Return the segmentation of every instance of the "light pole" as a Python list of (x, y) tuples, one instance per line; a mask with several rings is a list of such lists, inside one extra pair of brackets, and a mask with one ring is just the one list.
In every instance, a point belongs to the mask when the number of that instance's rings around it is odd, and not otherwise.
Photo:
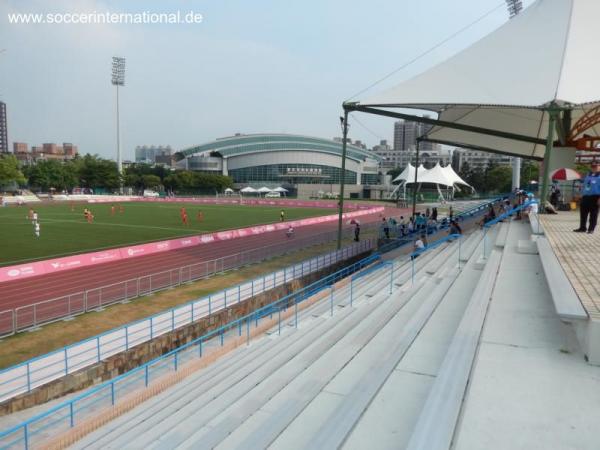
[(340, 118), (343, 133), (342, 150), (341, 172), (340, 191), (340, 197), (338, 205), (339, 206), (338, 217), (338, 230), (337, 249), (340, 250), (342, 243), (342, 233), (343, 211), (344, 195), (345, 173), (347, 146), (348, 124), (348, 109), (344, 108), (344, 116)]
[[(111, 82), (116, 88), (116, 97), (117, 139), (117, 162), (119, 177), (122, 178), (122, 160), (120, 144), (120, 130), (119, 107), (119, 86), (124, 86), (125, 82), (125, 58), (121, 57), (112, 57), (112, 73)], [(122, 182), (119, 181), (121, 195), (123, 192)]]
[[(517, 157), (512, 157), (512, 189), (514, 190), (520, 188), (521, 158)], [(522, 0), (506, 0), (507, 7), (509, 14), (509, 18), (512, 19), (519, 14), (522, 9)]]

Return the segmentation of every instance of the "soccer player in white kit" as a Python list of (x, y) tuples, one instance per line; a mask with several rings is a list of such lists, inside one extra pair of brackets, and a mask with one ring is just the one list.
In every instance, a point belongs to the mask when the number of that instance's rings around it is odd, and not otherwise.
[(34, 231), (36, 238), (39, 238), (40, 236), (40, 226), (39, 222), (36, 222), (34, 226)]

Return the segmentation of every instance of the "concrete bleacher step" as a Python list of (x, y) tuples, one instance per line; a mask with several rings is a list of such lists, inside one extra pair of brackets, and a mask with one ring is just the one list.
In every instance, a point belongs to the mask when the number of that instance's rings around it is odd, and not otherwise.
[(561, 266), (559, 261), (546, 238), (539, 238), (536, 242), (545, 276), (551, 293), (556, 312), (561, 319), (570, 320), (587, 320), (588, 316), (578, 296)]
[[(288, 405), (280, 411), (275, 420), (284, 422), (290, 412), (295, 411), (317, 394), (328, 380), (351, 360), (410, 299), (418, 290), (414, 290), (404, 295), (391, 298), (381, 295), (382, 300), (378, 308), (362, 308), (366, 313), (354, 315), (359, 319), (350, 326), (345, 328), (340, 338), (333, 341), (329, 339), (318, 341), (319, 355), (307, 365), (301, 361), (291, 361), (290, 373), (283, 375), (275, 373), (249, 393), (242, 401), (235, 404), (193, 433), (181, 444), (181, 448), (190, 448), (199, 449), (215, 447), (271, 398), (280, 398), (279, 392), (285, 389), (284, 402)], [(153, 448), (174, 448), (171, 444), (167, 446), (157, 446)], [(171, 442), (173, 436), (167, 436), (165, 440)]]
[[(163, 419), (154, 415), (159, 411), (164, 413), (177, 411), (190, 402), (190, 393), (199, 388), (205, 391), (212, 389), (220, 383), (223, 377), (234, 383), (240, 367), (253, 368), (261, 362), (257, 355), (264, 354), (269, 351), (279, 351), (287, 345), (282, 339), (277, 340), (266, 338), (252, 341), (250, 346), (241, 347), (202, 370), (189, 377), (183, 382), (174, 386), (168, 391), (168, 395), (162, 394), (151, 399), (145, 403), (142, 408), (138, 408), (112, 421), (106, 426), (78, 442), (73, 448), (119, 448), (120, 444), (118, 440), (124, 431), (141, 424), (148, 429)], [(303, 330), (297, 330), (293, 329), (283, 329), (281, 333), (302, 335)], [(117, 439), (116, 446), (108, 445)]]
[[(455, 279), (448, 276), (440, 285), (431, 286), (429, 290), (421, 290), (413, 301), (419, 308), (409, 314), (398, 313), (377, 335), (373, 342), (342, 370), (336, 374), (336, 378), (325, 389), (324, 397), (337, 396), (340, 400), (334, 411), (330, 413), (323, 411), (318, 429), (314, 430), (307, 429), (303, 420), (313, 420), (318, 411), (307, 411), (296, 419), (295, 430), (302, 430), (300, 435), (292, 431), (282, 434), (273, 444), (272, 448), (338, 448), (344, 441), (374, 397), (416, 338), (435, 310)], [(306, 443), (300, 441), (302, 435), (310, 437)], [(270, 433), (274, 431), (268, 422), (265, 427)], [(280, 415), (283, 411), (274, 411), (273, 414)]]
[(330, 382), (319, 391), (312, 391), (312, 397), (302, 391), (305, 401), (294, 403), (295, 409), (285, 400), (294, 394), (292, 386), (283, 391), (264, 406), (215, 448), (221, 449), (238, 448), (279, 448), (283, 449), (300, 448), (338, 448), (381, 386), (420, 332), (458, 274), (453, 262), (446, 259), (445, 269), (450, 276), (437, 285), (437, 280), (431, 279), (377, 334), (367, 345), (334, 376)]
[(527, 239), (522, 239), (524, 240), (519, 240), (517, 244), (517, 249), (518, 253), (525, 254), (538, 254), (537, 242), (533, 240)]
[(472, 232), (467, 241), (463, 243), (461, 250), (460, 261), (465, 262), (469, 261), (475, 250), (478, 247), (479, 243), (483, 236), (482, 232), (479, 230), (475, 230), (477, 231)]
[[(243, 379), (248, 371), (256, 370), (263, 363), (268, 360), (268, 352), (278, 353), (288, 348), (290, 344), (286, 339), (291, 335), (300, 337), (307, 333), (311, 339), (323, 332), (323, 328), (328, 327), (323, 319), (315, 319), (312, 326), (297, 330), (289, 327), (282, 328), (282, 335), (280, 339), (272, 339), (268, 337), (252, 341), (250, 347), (242, 347), (227, 355), (205, 369), (189, 377), (183, 382), (178, 384), (165, 393), (153, 398), (144, 404), (142, 408), (137, 409), (111, 422), (109, 427), (104, 428), (82, 440), (77, 448), (101, 448), (116, 439), (115, 444), (109, 448), (119, 448), (121, 432), (135, 426), (143, 425), (141, 432), (146, 432), (154, 425), (162, 421), (162, 416), (155, 415), (158, 411), (162, 414), (178, 411), (196, 398), (189, 396), (197, 390), (203, 393), (209, 393), (216, 397), (223, 390)], [(341, 317), (350, 312), (349, 311), (341, 315)]]
[(484, 271), (475, 288), (463, 317), (454, 336), (433, 386), (429, 392), (427, 399), (415, 427), (407, 447), (410, 450), (449, 450), (462, 404), (478, 345), (485, 318), (496, 280), (502, 256), (501, 252), (493, 250)]
[[(307, 327), (304, 337), (289, 341), (285, 339), (280, 340), (288, 345), (276, 354), (268, 353), (260, 355), (262, 364), (248, 373), (246, 367), (242, 367), (237, 371), (241, 378), (232, 382), (225, 378), (220, 385), (218, 394), (212, 391), (190, 392), (190, 396), (193, 400), (175, 414), (164, 416), (161, 411), (156, 421), (157, 425), (142, 433), (134, 427), (113, 444), (116, 448), (121, 444), (127, 443), (127, 448), (147, 448), (152, 445), (156, 448), (172, 448), (187, 438), (188, 434), (197, 429), (202, 424), (209, 422), (213, 417), (233, 404), (239, 403), (246, 394), (260, 386), (267, 385), (266, 389), (278, 389), (305, 367), (309, 365), (323, 353), (327, 348), (340, 339), (360, 322), (364, 316), (377, 310), (382, 302), (369, 309), (359, 309), (347, 308), (338, 312), (336, 321), (322, 321), (328, 327)], [(269, 383), (264, 382), (268, 379)]]
[(495, 246), (501, 248), (502, 250), (506, 244), (510, 223), (511, 222), (504, 222), (499, 224), (499, 229), (495, 243)]
[[(348, 285), (335, 292), (336, 303), (335, 320), (326, 325), (322, 315), (331, 308), (327, 301), (322, 301), (301, 312), (311, 319), (311, 325), (303, 317), (301, 329), (294, 332), (294, 339), (289, 340), (286, 333), (279, 339), (263, 339), (270, 342), (270, 352), (279, 352), (274, 363), (267, 355), (267, 344), (263, 343), (265, 351), (261, 353), (259, 344), (254, 344), (245, 351), (244, 361), (253, 360), (255, 370), (251, 373), (246, 373), (244, 363), (220, 362), (212, 368), (213, 377), (206, 375), (207, 369), (189, 379), (199, 377), (194, 384), (188, 384), (188, 380), (178, 385), (177, 401), (173, 402), (166, 396), (161, 395), (143, 405), (140, 409), (147, 411), (141, 414), (137, 409), (117, 419), (109, 429), (100, 430), (84, 439), (76, 448), (145, 448), (156, 439), (160, 440), (156, 448), (173, 448), (162, 436), (173, 427), (180, 424), (182, 415), (186, 418), (201, 409), (201, 423), (207, 423), (221, 410), (228, 408), (231, 403), (240, 400), (227, 394), (233, 389), (238, 389), (238, 395), (247, 395), (239, 390), (239, 384), (246, 385), (248, 390), (253, 388), (251, 379), (260, 384), (267, 375), (290, 363), (290, 359), (295, 359), (296, 354), (289, 355), (290, 350), (300, 353), (323, 337), (324, 327), (355, 329), (346, 322), (356, 308), (345, 308), (349, 302), (344, 296), (350, 291)], [(368, 316), (381, 307), (382, 299), (388, 296), (389, 272), (383, 268), (360, 279), (354, 287), (356, 293), (376, 287), (376, 296), (369, 298), (363, 294), (362, 302), (375, 304), (371, 307), (367, 308), (359, 314)], [(452, 252), (453, 248), (449, 246), (435, 249), (428, 258), (419, 258), (417, 283), (412, 289), (407, 285), (402, 291), (410, 290), (406, 298), (412, 297), (426, 281), (422, 274), (427, 272), (427, 264), (441, 260), (448, 261), (447, 254)], [(407, 260), (398, 262), (398, 269), (394, 272), (395, 278), (410, 275)], [(427, 282), (431, 289), (436, 289), (435, 284), (444, 276), (438, 277)], [(227, 367), (231, 368), (220, 376), (227, 381), (217, 379), (221, 367)], [(323, 347), (318, 353), (312, 353), (313, 357), (319, 357), (328, 347)], [(453, 267), (444, 267), (444, 275), (451, 271)], [(258, 365), (261, 361), (268, 366), (269, 371)], [(345, 334), (340, 332), (336, 339), (342, 339)], [(219, 408), (213, 407), (216, 400), (219, 400)], [(235, 352), (231, 357), (241, 359)], [(360, 320), (352, 319), (356, 325)], [(279, 357), (281, 353), (288, 356)], [(228, 360), (229, 355), (223, 358)], [(257, 373), (262, 374), (261, 379)], [(358, 304), (362, 301), (358, 298)]]

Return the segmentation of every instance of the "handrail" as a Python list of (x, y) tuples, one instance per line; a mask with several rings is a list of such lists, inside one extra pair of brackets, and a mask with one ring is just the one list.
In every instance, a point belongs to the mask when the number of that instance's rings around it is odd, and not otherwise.
[(435, 241), (421, 249), (418, 249), (409, 255), (412, 257), (418, 256), (424, 253), (437, 247), (446, 242), (451, 241), (462, 238), (464, 236), (461, 234), (451, 234), (440, 239)]
[[(415, 236), (427, 231), (427, 228), (423, 229), (417, 229), (410, 232), (400, 238), (396, 239), (396, 241), (385, 244), (378, 249), (379, 252), (383, 253), (394, 250), (411, 242)], [(498, 197), (491, 200), (464, 211), (454, 216), (455, 219), (462, 220), (465, 216), (472, 215), (476, 212), (489, 207), (489, 205), (502, 201), (504, 197)], [(450, 227), (450, 223), (448, 222), (444, 224), (441, 224), (437, 230), (438, 231), (446, 230)]]
[(225, 308), (230, 304), (236, 303), (293, 280), (373, 248), (373, 242), (368, 239), (341, 249), (314, 257), (265, 275), (188, 302), (110, 330), (7, 368), (0, 370), (0, 399), (10, 398), (15, 395), (30, 391), (53, 380), (74, 372), (115, 354), (192, 322)]
[[(318, 244), (333, 239), (336, 235), (336, 231), (329, 231), (312, 236), (296, 239), (292, 242), (282, 242), (240, 252), (213, 259), (178, 267), (109, 284), (37, 302), (11, 309), (0, 311), (0, 324), (6, 323), (5, 327), (0, 330), (0, 337), (8, 336), (32, 328), (88, 312), (105, 306), (135, 298), (195, 280), (204, 278), (215, 272), (233, 268), (252, 262), (261, 260), (261, 255), (270, 249), (275, 251), (267, 256), (278, 254), (277, 250), (282, 249), (286, 252), (291, 248), (306, 247), (302, 244)], [(46, 311), (51, 310), (52, 314), (38, 314), (38, 310), (45, 307)], [(365, 230), (370, 229), (370, 224), (366, 224)], [(237, 264), (231, 264), (234, 257)], [(346, 230), (345, 234), (350, 235), (350, 230)], [(169, 282), (164, 281), (168, 278)]]
[(488, 228), (497, 223), (507, 218), (513, 214), (522, 210), (529, 207), (534, 204), (539, 204), (537, 199), (527, 201), (520, 205), (516, 207), (512, 208), (499, 216), (489, 221), (484, 224), (484, 228)]
[(177, 356), (187, 350), (198, 345), (200, 358), (202, 354), (202, 343), (211, 338), (221, 336), (221, 346), (225, 332), (231, 330), (239, 328), (241, 336), (242, 326), (245, 322), (247, 329), (247, 340), (249, 344), (250, 336), (249, 332), (251, 323), (258, 320), (262, 316), (294, 306), (295, 310), (295, 322), (296, 328), (298, 323), (297, 305), (315, 292), (328, 287), (337, 281), (380, 259), (380, 255), (375, 253), (347, 267), (327, 276), (254, 311), (205, 334), (140, 366), (101, 384), (67, 401), (64, 401), (45, 412), (36, 415), (16, 425), (5, 431), (0, 432), (0, 439), (4, 439), (14, 433), (22, 431), (24, 436), (10, 443), (13, 444), (22, 440), (27, 450), (31, 444), (31, 436), (36, 433), (31, 430), (31, 426), (62, 410), (68, 410), (65, 416), (60, 418), (69, 421), (69, 429), (75, 425), (75, 412), (80, 412), (84, 407), (75, 408), (75, 403), (89, 398), (105, 389), (110, 387), (111, 405), (115, 405), (115, 384), (136, 374), (144, 372), (145, 380), (145, 387), (148, 387), (149, 369), (154, 364), (164, 362), (174, 356), (174, 371), (178, 369)]

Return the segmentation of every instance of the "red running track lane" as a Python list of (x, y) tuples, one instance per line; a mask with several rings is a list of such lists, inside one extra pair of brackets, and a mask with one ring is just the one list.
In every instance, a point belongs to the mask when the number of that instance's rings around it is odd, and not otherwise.
[[(208, 261), (241, 252), (258, 248), (277, 243), (286, 242), (287, 238), (284, 231), (276, 231), (261, 235), (222, 241), (151, 255), (84, 268), (3, 283), (0, 287), (0, 311), (9, 310), (39, 302), (91, 289), (201, 262)], [(337, 221), (296, 228), (295, 238), (307, 237), (337, 229)], [(363, 223), (374, 222), (381, 219), (379, 213), (361, 217)], [(394, 208), (389, 208), (382, 214), (398, 216), (405, 211)]]

